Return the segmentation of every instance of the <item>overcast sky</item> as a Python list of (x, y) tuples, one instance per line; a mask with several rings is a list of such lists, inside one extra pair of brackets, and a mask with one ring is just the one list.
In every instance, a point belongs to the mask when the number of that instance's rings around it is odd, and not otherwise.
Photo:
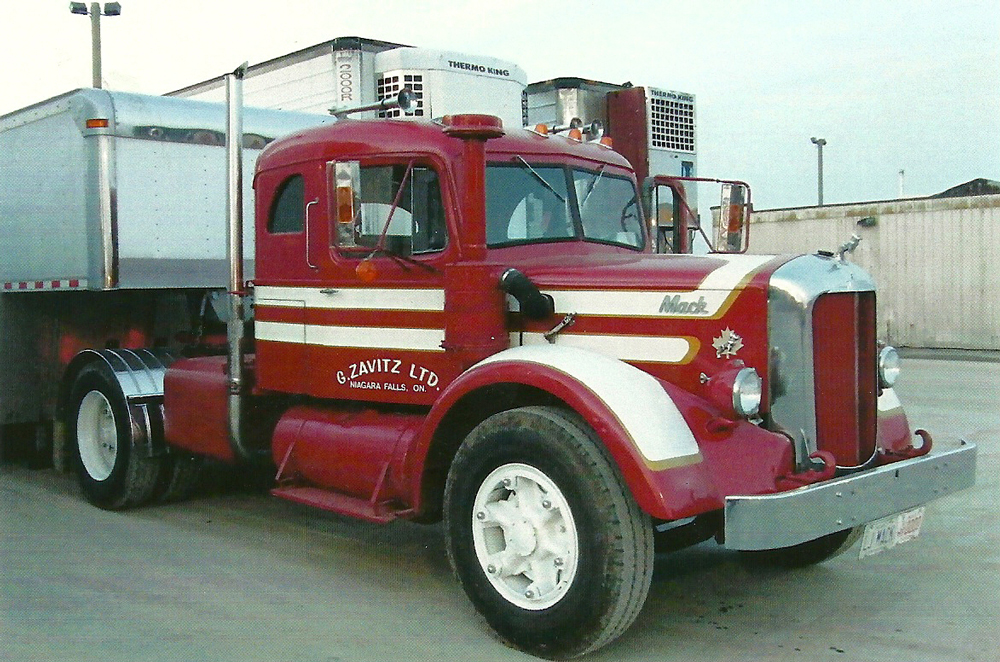
[[(331, 0), (214, 1), (122, 0), (122, 16), (103, 20), (104, 80), (107, 88), (159, 94), (226, 73), (245, 60), (253, 64), (341, 36), (356, 36), (507, 59), (523, 67), (530, 82), (564, 75), (672, 89), (697, 95), (699, 173), (749, 180), (758, 209), (815, 204), (816, 200), (816, 150), (809, 137), (825, 137), (825, 203), (890, 199), (899, 195), (899, 170), (905, 170), (905, 195), (929, 195), (980, 176), (1000, 180), (1000, 2), (929, 0), (890, 1), (606, 0), (602, 2)], [(89, 19), (71, 14), (64, 0), (0, 0), (0, 114), (91, 83)]]

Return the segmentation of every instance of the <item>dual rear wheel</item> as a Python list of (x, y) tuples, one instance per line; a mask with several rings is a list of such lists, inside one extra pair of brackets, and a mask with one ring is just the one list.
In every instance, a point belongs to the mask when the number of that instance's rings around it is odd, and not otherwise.
[(149, 443), (149, 436), (163, 433), (158, 404), (150, 403), (134, 413), (109, 369), (97, 363), (82, 368), (73, 384), (67, 408), (67, 428), (82, 492), (88, 501), (102, 508), (115, 510), (133, 507), (153, 501), (169, 501), (186, 497), (196, 486), (202, 463), (196, 458), (174, 453), (154, 454)]

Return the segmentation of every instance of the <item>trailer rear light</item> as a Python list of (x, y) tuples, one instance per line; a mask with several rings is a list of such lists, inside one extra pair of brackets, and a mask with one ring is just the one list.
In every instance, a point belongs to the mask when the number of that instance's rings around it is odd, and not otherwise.
[(88, 129), (109, 128), (109, 120), (105, 118), (94, 118), (92, 119), (88, 119), (85, 124)]

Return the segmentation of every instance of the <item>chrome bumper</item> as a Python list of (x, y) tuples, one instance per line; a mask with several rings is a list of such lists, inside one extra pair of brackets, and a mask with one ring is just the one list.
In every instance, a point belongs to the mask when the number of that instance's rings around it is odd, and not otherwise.
[(975, 482), (976, 445), (963, 442), (961, 447), (943, 452), (932, 452), (925, 456), (897, 462), (873, 469), (780, 493), (764, 495), (738, 495), (727, 497), (725, 507), (724, 543), (727, 548), (745, 550), (775, 549), (795, 545), (838, 531), (858, 526), (923, 504), (929, 501), (972, 486)]

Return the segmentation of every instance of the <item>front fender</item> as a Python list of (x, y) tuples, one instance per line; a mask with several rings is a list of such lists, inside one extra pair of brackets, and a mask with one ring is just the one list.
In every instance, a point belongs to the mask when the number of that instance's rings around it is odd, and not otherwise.
[[(549, 345), (533, 345), (504, 350), (476, 364), (451, 383), (430, 413), (426, 429), (435, 430), (448, 412), (466, 396), (478, 390), (501, 384), (518, 384), (545, 391), (565, 403), (587, 422), (606, 446), (639, 506), (652, 516), (662, 519), (675, 519), (723, 507), (723, 503), (704, 465), (702, 455), (691, 429), (661, 381), (627, 363), (582, 349)], [(433, 435), (428, 436), (415, 451), (418, 457), (425, 458)], [(419, 485), (413, 485), (414, 493), (419, 492)], [(418, 472), (413, 478), (418, 481), (422, 478)]]

